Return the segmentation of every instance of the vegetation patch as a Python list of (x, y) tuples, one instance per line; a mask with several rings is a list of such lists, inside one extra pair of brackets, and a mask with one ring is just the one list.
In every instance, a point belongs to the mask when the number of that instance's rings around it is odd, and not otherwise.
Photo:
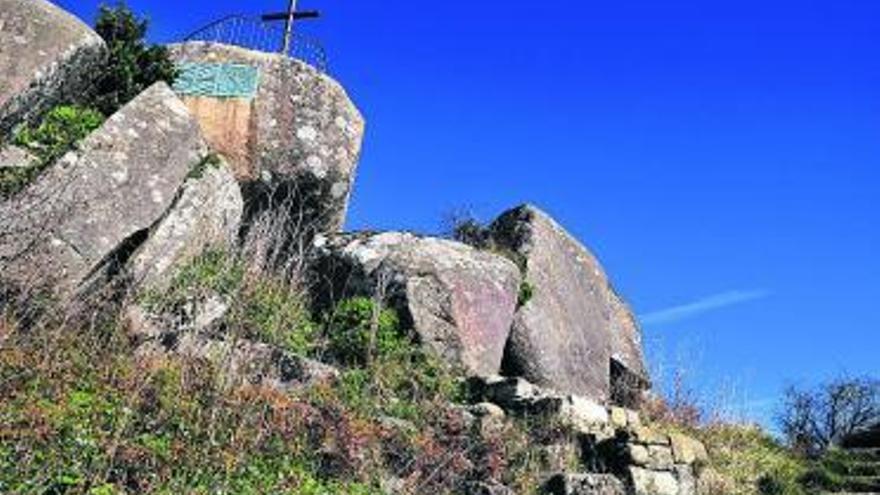
[(6, 199), (16, 194), (32, 181), (48, 166), (73, 148), (93, 131), (102, 125), (104, 118), (100, 112), (90, 108), (69, 105), (57, 106), (49, 112), (38, 125), (24, 128), (18, 132), (13, 141), (15, 145), (19, 146), (31, 153), (37, 158), (37, 162), (29, 167), (0, 169), (0, 199)]

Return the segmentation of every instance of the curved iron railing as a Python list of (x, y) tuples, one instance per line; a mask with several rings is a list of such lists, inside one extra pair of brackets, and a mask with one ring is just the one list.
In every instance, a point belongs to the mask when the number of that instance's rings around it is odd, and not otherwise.
[[(284, 28), (282, 23), (266, 22), (259, 16), (234, 14), (212, 22), (204, 26), (184, 37), (184, 41), (196, 41), (220, 43), (266, 52), (279, 53), (283, 52)], [(294, 33), (287, 56), (307, 63), (322, 72), (327, 72), (327, 55), (320, 41), (315, 38)]]

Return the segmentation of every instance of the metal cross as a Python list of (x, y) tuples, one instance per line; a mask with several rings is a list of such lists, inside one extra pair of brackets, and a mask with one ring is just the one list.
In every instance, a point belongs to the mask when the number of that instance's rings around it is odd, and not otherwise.
[(298, 20), (319, 18), (320, 14), (318, 11), (296, 11), (296, 4), (297, 0), (290, 0), (288, 10), (284, 12), (266, 14), (261, 17), (264, 22), (285, 21), (285, 29), (282, 49), (282, 53), (288, 54), (291, 47), (294, 21)]

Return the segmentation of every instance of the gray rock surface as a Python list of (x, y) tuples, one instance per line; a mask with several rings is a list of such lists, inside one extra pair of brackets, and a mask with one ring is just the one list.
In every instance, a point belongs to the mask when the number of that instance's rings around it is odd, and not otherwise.
[(669, 471), (654, 471), (638, 467), (629, 467), (629, 473), (634, 495), (681, 495), (679, 492), (679, 483), (674, 473)]
[(567, 473), (563, 473), (552, 476), (546, 483), (544, 489), (547, 494), (552, 495), (625, 495), (626, 491), (624, 485), (616, 478), (610, 475), (586, 473), (581, 474)]
[(533, 288), (533, 297), (517, 311), (505, 358), (505, 374), (521, 376), (538, 385), (556, 389), (562, 392), (582, 395), (601, 402), (608, 402), (612, 397), (612, 359), (639, 379), (637, 384), (642, 387), (648, 378), (642, 355), (640, 331), (630, 310), (614, 291), (596, 258), (581, 244), (545, 213), (532, 206), (523, 206), (502, 214), (491, 226), (492, 241), (500, 248), (511, 251), (521, 258), (526, 280)]
[(13, 200), (0, 204), (0, 232), (0, 265), (4, 277), (18, 285), (49, 285), (57, 296), (69, 296), (106, 271), (118, 268), (171, 206), (186, 176), (206, 156), (206, 147), (197, 124), (190, 116), (185, 106), (164, 83), (157, 83), (136, 98), (106, 121), (104, 125), (81, 143), (79, 151), (68, 153)]
[(45, 0), (0, 0), (0, 141), (7, 137), (15, 126), (24, 123), (32, 123), (51, 107), (64, 102), (78, 102), (88, 92), (106, 57), (106, 49), (102, 39), (78, 19)]
[(26, 168), (34, 165), (37, 163), (38, 159), (26, 150), (20, 147), (11, 145), (0, 148), (0, 169), (9, 168)]
[[(212, 101), (206, 97), (183, 96), (184, 100), (200, 119), (211, 146), (230, 158), (239, 179), (250, 185), (245, 189), (250, 211), (278, 207), (301, 210), (311, 229), (320, 232), (333, 232), (342, 229), (354, 180), (364, 132), (365, 121), (340, 84), (303, 62), (274, 54), (269, 54), (226, 45), (196, 42), (170, 46), (174, 58), (183, 63), (234, 63), (250, 65), (259, 68), (259, 88), (254, 98), (244, 108), (241, 101)], [(217, 114), (229, 113), (228, 119), (218, 119)]]
[(226, 250), (231, 249), (236, 245), (243, 213), (243, 202), (238, 184), (224, 161), (218, 157), (216, 162), (207, 159), (199, 169), (190, 174), (172, 207), (156, 227), (152, 229), (147, 240), (137, 251), (130, 262), (130, 272), (136, 285), (145, 289), (162, 289), (170, 282), (178, 268), (208, 248)]
[(541, 388), (520, 378), (492, 376), (490, 377), (475, 377), (470, 380), (470, 385), (478, 400), (483, 400), (496, 404), (506, 411), (527, 416), (542, 416), (557, 423), (566, 425), (575, 431), (601, 438), (611, 438), (614, 434), (614, 429), (610, 419), (608, 409), (600, 404), (585, 397), (568, 394), (561, 394), (553, 390)]
[(505, 258), (451, 241), (416, 236), (408, 233), (386, 233), (382, 234), (353, 234), (318, 238), (315, 243), (313, 270), (316, 275), (317, 298), (325, 307), (351, 296), (384, 293), (389, 305), (397, 309), (405, 323), (411, 324), (421, 341), (453, 364), (463, 366), (468, 372), (479, 375), (495, 374), (499, 371), (515, 308), (520, 281), (520, 273), (516, 266)]
[(138, 348), (137, 355), (141, 358), (158, 358), (169, 356), (203, 360), (215, 365), (223, 379), (223, 386), (228, 389), (247, 385), (262, 386), (282, 391), (286, 391), (327, 381), (336, 380), (339, 371), (334, 368), (298, 355), (287, 353), (266, 344), (247, 340), (220, 340), (193, 332), (186, 332), (172, 335), (165, 339), (149, 341)]

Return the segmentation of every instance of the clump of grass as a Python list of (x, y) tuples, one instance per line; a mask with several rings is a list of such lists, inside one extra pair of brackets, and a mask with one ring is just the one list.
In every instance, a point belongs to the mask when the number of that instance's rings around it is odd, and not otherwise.
[(219, 297), (230, 305), (223, 322), (227, 332), (237, 337), (250, 339), (277, 346), (288, 351), (305, 355), (313, 354), (319, 343), (317, 326), (313, 321), (304, 292), (285, 280), (270, 275), (249, 274), (241, 260), (223, 250), (208, 250), (181, 268), (167, 289), (148, 291), (142, 300), (147, 309), (159, 314), (178, 314), (185, 312), (185, 308), (211, 297)]
[(730, 424), (716, 424), (698, 430), (695, 435), (706, 444), (711, 459), (710, 466), (729, 482), (729, 495), (803, 495), (807, 493), (800, 481), (806, 470), (806, 463), (800, 459), (757, 426)]

